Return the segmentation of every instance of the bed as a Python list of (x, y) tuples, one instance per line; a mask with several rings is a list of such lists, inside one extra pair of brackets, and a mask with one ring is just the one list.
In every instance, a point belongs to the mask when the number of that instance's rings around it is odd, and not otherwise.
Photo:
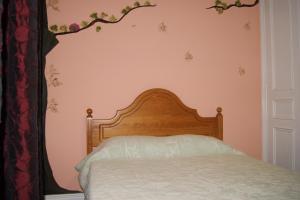
[(176, 95), (166, 89), (154, 88), (146, 91), (139, 95), (127, 108), (117, 111), (115, 116), (110, 119), (94, 119), (92, 109), (87, 109), (87, 155), (76, 167), (79, 173), (80, 184), (85, 194), (85, 198), (89, 200), (120, 200), (153, 200), (178, 200), (186, 199), (190, 200), (203, 199), (209, 200), (218, 199), (227, 200), (255, 199), (268, 200), (280, 199), (289, 200), (300, 199), (300, 174), (268, 164), (250, 157), (222, 142), (223, 138), (223, 119), (222, 110), (219, 106), (214, 117), (201, 117), (196, 110), (185, 106)]

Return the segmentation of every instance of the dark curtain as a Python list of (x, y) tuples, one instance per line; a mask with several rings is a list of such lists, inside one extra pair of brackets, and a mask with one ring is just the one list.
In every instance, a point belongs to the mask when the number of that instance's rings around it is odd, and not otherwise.
[(3, 1), (3, 16), (2, 14), (3, 30), (2, 28), (4, 38), (2, 60), (3, 66), (3, 115), (2, 119), (4, 139), (3, 138), (4, 180), (4, 199), (12, 200), (17, 199), (28, 200), (43, 199), (43, 189), (41, 161), (42, 161), (41, 136), (39, 132), (39, 125), (38, 121), (39, 113), (38, 100), (39, 84), (40, 58), (41, 52), (39, 48), (39, 42), (41, 35), (38, 22), (39, 8), (39, 0), (26, 1), (28, 0)]
[(57, 43), (55, 36), (48, 31), (45, 0), (0, 0), (1, 27), (0, 34), (0, 47), (1, 52), (0, 77), (1, 82), (0, 87), (1, 97), (0, 101), (1, 115), (0, 127), (1, 131), (0, 138), (1, 143), (0, 148), (1, 152), (0, 175), (1, 184), (0, 189), (0, 199), (9, 200), (29, 200), (44, 199), (44, 194), (67, 193), (72, 192), (59, 187), (53, 177), (52, 171), (48, 161), (45, 143), (45, 116), (47, 104), (47, 88), (44, 75), (45, 63), (45, 56)]
[(39, 77), (42, 67), (42, 58), (41, 43), (42, 33), (40, 27), (41, 1), (37, 0), (3, 0), (3, 12), (1, 17), (2, 25), (3, 42), (2, 55), (2, 74), (3, 92), (1, 132), (3, 135), (3, 160), (4, 166), (3, 170), (4, 176), (4, 184), (3, 199), (12, 200), (18, 199), (27, 200), (43, 199), (44, 183), (43, 185), (42, 154), (42, 135), (40, 131), (41, 127), (40, 120), (39, 95), (41, 87)]

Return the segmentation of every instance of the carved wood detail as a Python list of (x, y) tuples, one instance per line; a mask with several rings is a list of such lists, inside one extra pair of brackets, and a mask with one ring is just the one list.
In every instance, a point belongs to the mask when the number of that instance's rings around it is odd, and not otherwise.
[(94, 119), (92, 115), (92, 109), (87, 109), (87, 153), (89, 153), (105, 139), (115, 136), (133, 135), (156, 136), (166, 136), (184, 134), (195, 134), (212, 136), (222, 140), (223, 138), (223, 121), (222, 110), (219, 106), (217, 109), (217, 115), (214, 117), (201, 117), (196, 110), (185, 106), (177, 96), (171, 92), (164, 89), (156, 88), (145, 91), (136, 98), (133, 103), (126, 108), (117, 111), (115, 116), (110, 119)]

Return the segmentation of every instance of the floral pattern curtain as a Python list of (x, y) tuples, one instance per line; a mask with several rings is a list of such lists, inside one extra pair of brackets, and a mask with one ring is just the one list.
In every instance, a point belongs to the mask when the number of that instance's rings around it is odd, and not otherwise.
[(46, 60), (46, 54), (50, 51), (57, 45), (58, 41), (53, 33), (48, 30), (46, 5), (45, 0), (0, 0), (0, 52), (0, 109), (1, 113), (0, 126), (0, 200), (31, 200), (44, 199), (44, 194), (55, 194), (79, 192), (77, 191), (71, 191), (60, 187), (55, 180), (48, 159), (45, 143), (45, 119), (47, 104), (47, 86), (44, 72)]
[(43, 31), (42, 27), (43, 13), (45, 4), (44, 0), (0, 0), (1, 24), (0, 36), (2, 37), (1, 42), (1, 109), (2, 107), (1, 116), (1, 177), (1, 193), (0, 199), (9, 200), (31, 200), (44, 199), (43, 162), (43, 140), (42, 121), (43, 117), (41, 106), (41, 100), (43, 64), (44, 55), (42, 50), (43, 48)]

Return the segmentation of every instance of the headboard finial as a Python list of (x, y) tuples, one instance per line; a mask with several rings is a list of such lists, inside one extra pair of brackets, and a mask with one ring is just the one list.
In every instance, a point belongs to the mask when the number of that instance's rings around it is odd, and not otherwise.
[(222, 108), (221, 107), (217, 107), (216, 112), (217, 110), (218, 114), (222, 112)]
[(87, 114), (87, 118), (92, 118), (93, 116), (92, 117), (93, 110), (90, 108), (89, 108), (86, 110)]

